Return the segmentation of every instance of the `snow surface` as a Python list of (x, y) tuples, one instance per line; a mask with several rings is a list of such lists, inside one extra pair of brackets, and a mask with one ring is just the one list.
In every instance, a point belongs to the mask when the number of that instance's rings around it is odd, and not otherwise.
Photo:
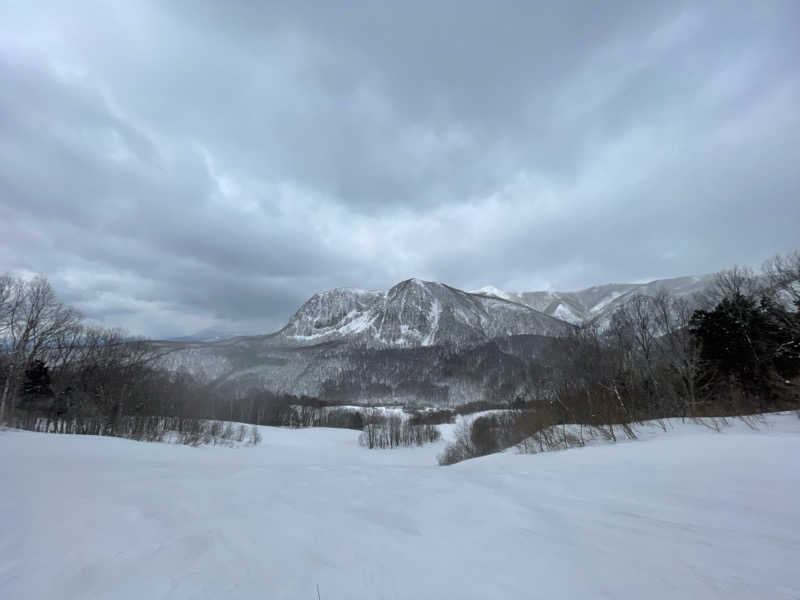
[(480, 288), (476, 290), (469, 291), (468, 293), (473, 294), (488, 295), (497, 297), (506, 300), (511, 301), (515, 301), (515, 298), (509, 293), (494, 286), (489, 285)]
[(580, 316), (575, 314), (575, 312), (571, 309), (564, 303), (559, 303), (556, 309), (552, 312), (552, 316), (570, 323), (575, 324), (580, 324), (583, 320)]
[(738, 421), (721, 434), (701, 426), (677, 426), (667, 434), (642, 441), (534, 455), (504, 453), (445, 467), (434, 466), (442, 444), (410, 449), (371, 451), (358, 447), (356, 431), (324, 429), (297, 430), (262, 428), (263, 444), (253, 448), (196, 448), (116, 439), (0, 431), (0, 598), (170, 598), (315, 598), (318, 584), (322, 599), (561, 598), (800, 598), (800, 420), (793, 414), (773, 416), (756, 431)]
[(613, 291), (590, 308), (589, 311), (590, 313), (595, 314), (601, 311), (612, 302), (618, 298), (623, 295), (624, 292), (618, 291)]

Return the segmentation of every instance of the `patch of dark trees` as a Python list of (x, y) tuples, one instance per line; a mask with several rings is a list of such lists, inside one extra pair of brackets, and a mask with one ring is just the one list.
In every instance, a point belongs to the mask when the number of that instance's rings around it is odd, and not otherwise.
[(371, 403), (380, 400), (457, 409), (463, 401), (463, 390), (467, 389), (485, 404), (508, 406), (508, 398), (514, 398), (529, 384), (530, 366), (535, 363), (540, 355), (547, 353), (554, 343), (554, 338), (534, 335), (517, 335), (494, 339), (470, 348), (456, 348), (443, 345), (411, 348), (372, 349), (362, 348), (353, 349), (346, 354), (346, 367), (323, 383), (320, 397), (331, 402), (350, 402)]

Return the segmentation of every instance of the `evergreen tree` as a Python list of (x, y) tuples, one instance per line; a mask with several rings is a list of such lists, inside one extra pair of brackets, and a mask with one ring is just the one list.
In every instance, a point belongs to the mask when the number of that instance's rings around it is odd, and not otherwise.
[(711, 311), (697, 310), (691, 320), (691, 331), (700, 344), (702, 367), (700, 377), (705, 384), (715, 387), (721, 383), (734, 385), (750, 394), (763, 398), (773, 394), (772, 384), (779, 380), (789, 379), (800, 373), (800, 342), (797, 338), (795, 321), (799, 318), (796, 312), (787, 310), (770, 298), (764, 297), (758, 305), (752, 298), (737, 293), (724, 299)]
[(785, 380), (790, 380), (800, 374), (800, 299), (795, 301), (794, 309), (790, 310), (770, 297), (766, 297), (762, 299), (761, 308), (763, 314), (764, 314), (771, 351), (770, 357), (777, 373)]
[(29, 410), (52, 400), (54, 395), (51, 386), (51, 381), (48, 367), (42, 360), (36, 359), (25, 369), (22, 390), (22, 408)]
[(730, 298), (726, 297), (711, 311), (696, 311), (692, 318), (691, 331), (701, 343), (701, 358), (707, 368), (711, 368), (721, 375), (735, 378), (742, 386), (759, 385), (765, 376), (765, 365), (762, 359), (764, 352), (762, 337), (765, 331), (766, 322), (751, 299), (737, 293)]

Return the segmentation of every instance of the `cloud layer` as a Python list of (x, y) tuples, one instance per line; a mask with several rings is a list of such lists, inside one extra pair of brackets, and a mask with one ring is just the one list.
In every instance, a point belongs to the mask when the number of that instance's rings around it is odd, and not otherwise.
[(796, 248), (800, 223), (800, 75), (798, 71), (800, 6), (796, 2), (692, 3), (607, 2), (600, 8), (583, 3), (471, 2), (148, 2), (6, 3), (0, 8), (0, 270), (46, 273), (62, 295), (93, 319), (151, 336), (177, 335), (210, 326), (267, 331), (279, 327), (312, 292), (334, 286), (383, 287), (410, 276), (441, 280), (465, 288), (490, 284), (515, 289), (572, 289), (600, 283), (706, 272)]

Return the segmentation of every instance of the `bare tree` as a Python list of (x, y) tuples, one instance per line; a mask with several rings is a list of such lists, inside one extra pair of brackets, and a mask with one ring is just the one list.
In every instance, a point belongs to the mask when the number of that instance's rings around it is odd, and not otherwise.
[(764, 268), (765, 276), (768, 283), (770, 295), (776, 304), (785, 306), (787, 304), (793, 305), (791, 311), (773, 311), (771, 315), (779, 320), (779, 326), (791, 332), (795, 339), (800, 339), (800, 321), (792, 312), (800, 310), (800, 250), (783, 256), (777, 255), (765, 263)]
[(47, 352), (58, 346), (59, 342), (79, 325), (81, 316), (76, 310), (66, 306), (57, 299), (49, 282), (42, 275), (29, 280), (5, 276), (0, 283), (0, 330), (7, 358), (4, 370), (4, 382), (0, 404), (0, 423), (6, 420), (7, 414), (13, 405), (22, 375), (28, 366)]
[(714, 275), (713, 284), (706, 293), (706, 299), (710, 301), (710, 306), (716, 305), (724, 298), (730, 298), (739, 295), (749, 298), (756, 298), (765, 290), (764, 279), (760, 277), (749, 267), (735, 266)]
[(786, 295), (786, 298), (795, 304), (795, 306), (800, 306), (800, 251), (796, 251), (786, 255), (777, 255), (765, 263), (763, 268), (769, 286), (772, 290)]
[[(698, 392), (697, 387), (697, 378), (700, 362), (700, 353), (698, 345), (689, 330), (690, 322), (693, 312), (693, 302), (685, 298), (678, 298), (661, 289), (653, 299), (653, 307), (655, 311), (655, 318), (660, 335), (658, 339), (661, 358), (667, 366), (668, 373), (676, 377), (679, 384), (678, 394), (683, 401), (682, 412), (684, 416), (696, 416)], [(677, 414), (676, 407), (667, 407), (667, 414)], [(670, 391), (672, 387), (668, 386), (663, 391)]]

